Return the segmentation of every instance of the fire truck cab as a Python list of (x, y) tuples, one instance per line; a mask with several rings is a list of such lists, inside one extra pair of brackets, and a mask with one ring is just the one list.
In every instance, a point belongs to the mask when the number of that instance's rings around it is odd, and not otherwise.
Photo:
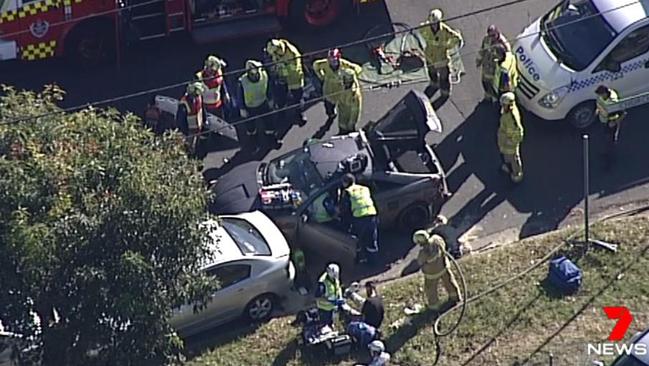
[(214, 42), (260, 34), (270, 34), (279, 30), (285, 23), (300, 27), (319, 27), (329, 25), (343, 12), (353, 10), (373, 0), (0, 0), (0, 60), (18, 59), (27, 61), (62, 56), (68, 57), (75, 62), (92, 63), (112, 59), (123, 46), (151, 39), (164, 37), (177, 32), (189, 32), (196, 43)]

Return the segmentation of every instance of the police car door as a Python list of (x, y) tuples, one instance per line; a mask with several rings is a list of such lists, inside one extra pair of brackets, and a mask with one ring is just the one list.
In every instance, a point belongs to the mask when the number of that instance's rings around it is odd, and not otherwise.
[(611, 78), (607, 80), (602, 80), (602, 83), (617, 90), (621, 97), (627, 97), (649, 90), (648, 84), (649, 76), (649, 25), (645, 25), (628, 32), (603, 59), (595, 69), (595, 72), (602, 71), (612, 73)]
[(64, 27), (64, 3), (71, 3), (71, 0), (51, 1), (53, 0), (17, 0), (19, 8), (18, 14), (20, 15), (21, 27), (24, 31), (19, 42), (21, 47), (21, 58), (28, 61), (48, 58), (54, 56), (57, 47), (62, 46), (58, 44), (58, 37)]

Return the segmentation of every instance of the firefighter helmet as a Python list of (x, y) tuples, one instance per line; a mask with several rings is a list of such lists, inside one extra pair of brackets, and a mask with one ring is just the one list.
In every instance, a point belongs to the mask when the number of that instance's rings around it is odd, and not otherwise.
[(441, 10), (439, 9), (432, 9), (429, 14), (428, 18), (428, 22), (431, 23), (437, 23), (441, 21), (443, 17), (443, 14)]
[(212, 55), (211, 55), (207, 57), (205, 61), (204, 66), (206, 69), (215, 70), (215, 71), (220, 69), (225, 66), (226, 66), (226, 63), (222, 60), (216, 56)]
[(271, 39), (267, 44), (266, 49), (268, 53), (272, 55), (276, 55), (278, 54), (280, 55), (284, 53), (286, 49), (286, 47), (284, 43), (277, 39)]
[(515, 94), (511, 92), (507, 92), (503, 94), (502, 94), (500, 98), (500, 104), (503, 105), (512, 105), (515, 101)]
[(429, 233), (425, 230), (417, 230), (413, 235), (412, 239), (414, 243), (418, 244), (419, 245), (423, 245), (427, 244), (430, 237)]

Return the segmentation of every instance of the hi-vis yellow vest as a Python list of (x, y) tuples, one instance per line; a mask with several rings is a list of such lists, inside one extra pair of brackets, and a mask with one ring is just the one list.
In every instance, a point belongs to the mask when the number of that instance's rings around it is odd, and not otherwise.
[(353, 216), (358, 218), (363, 217), (376, 215), (377, 213), (375, 206), (371, 197), (371, 193), (369, 188), (358, 184), (355, 184), (346, 189), (346, 190), (350, 197), (352, 214)]
[[(511, 52), (507, 52), (504, 61), (500, 64), (496, 65), (493, 82), (494, 82), (494, 90), (500, 94), (509, 91), (513, 92), (516, 88), (518, 84), (518, 73), (516, 65), (516, 58)], [(504, 85), (501, 85), (502, 80), (505, 73), (509, 80), (509, 89), (506, 89)]]
[(242, 75), (239, 79), (243, 89), (245, 107), (252, 108), (260, 107), (264, 103), (267, 101), (268, 80), (268, 76), (265, 70), (259, 70), (260, 74), (260, 78), (258, 82), (254, 82), (250, 81), (246, 74)]
[(324, 205), (325, 198), (328, 198), (328, 194), (324, 193), (314, 200), (312, 208), (312, 212), (314, 220), (319, 223), (324, 223), (328, 222), (332, 220), (332, 218), (327, 211)]
[(337, 279), (335, 282), (330, 279), (325, 271), (321, 276), (318, 282), (323, 284), (325, 288), (325, 292), (322, 297), (317, 299), (316, 304), (318, 309), (325, 311), (333, 311), (337, 306), (333, 303), (338, 299), (342, 298), (342, 290), (340, 286), (340, 283)]

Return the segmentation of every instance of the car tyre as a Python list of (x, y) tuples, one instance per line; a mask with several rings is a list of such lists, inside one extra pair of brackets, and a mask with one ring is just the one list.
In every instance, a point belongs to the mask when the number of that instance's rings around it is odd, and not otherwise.
[(275, 307), (275, 301), (276, 297), (271, 294), (264, 294), (256, 297), (249, 302), (245, 309), (244, 314), (246, 318), (252, 322), (264, 322), (270, 319), (271, 316)]
[(399, 214), (398, 219), (398, 225), (401, 230), (406, 231), (410, 231), (422, 228), (429, 224), (432, 220), (431, 210), (430, 210), (428, 205), (424, 203), (416, 203), (407, 207)]
[(594, 100), (590, 100), (581, 103), (574, 107), (569, 113), (567, 117), (568, 120), (573, 127), (579, 130), (584, 130), (591, 126), (595, 122), (596, 116), (595, 109), (596, 111), (596, 103)]

